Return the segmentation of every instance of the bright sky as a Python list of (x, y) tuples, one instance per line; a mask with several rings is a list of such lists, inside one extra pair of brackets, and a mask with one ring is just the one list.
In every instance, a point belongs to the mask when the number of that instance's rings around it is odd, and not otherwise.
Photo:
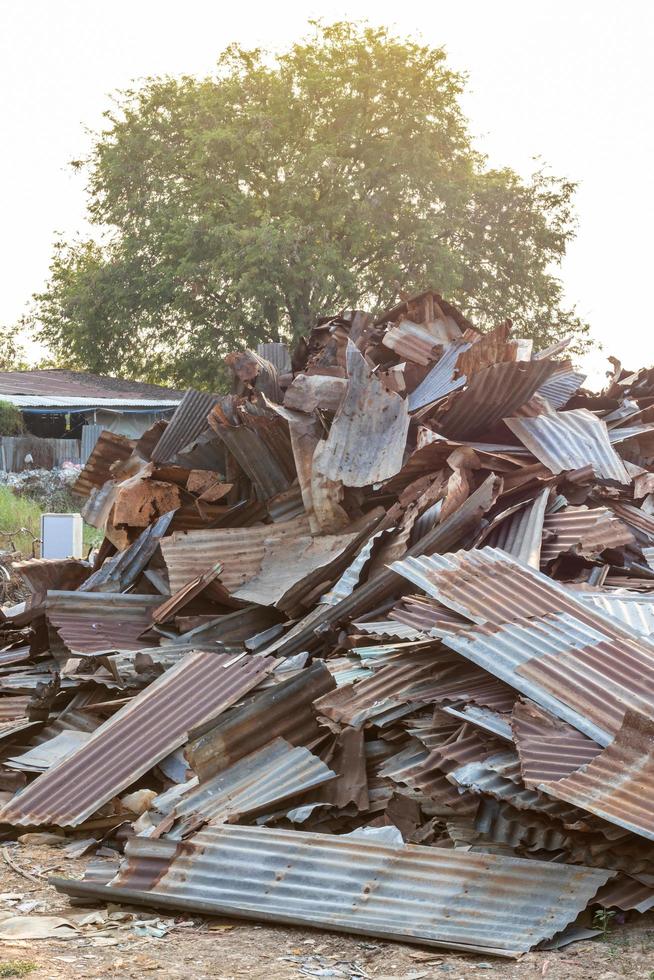
[(0, 323), (14, 323), (45, 281), (56, 234), (69, 236), (84, 230), (84, 179), (69, 172), (68, 161), (83, 154), (89, 144), (84, 127), (97, 128), (111, 92), (147, 75), (211, 72), (217, 54), (229, 41), (280, 48), (305, 32), (309, 17), (367, 19), (447, 49), (452, 67), (469, 73), (469, 87), (463, 104), (480, 147), (495, 165), (509, 165), (526, 175), (539, 155), (554, 172), (580, 181), (577, 202), (579, 233), (562, 270), (567, 298), (592, 325), (593, 336), (604, 344), (605, 353), (589, 357), (586, 366), (597, 379), (604, 368), (604, 354), (615, 353), (630, 367), (654, 362), (654, 340), (647, 293), (652, 258), (654, 129), (652, 117), (654, 102), (654, 6), (647, 0), (551, 0), (543, 5), (523, 0), (436, 2), (351, 0), (345, 5), (314, 0), (274, 3), (183, 0), (0, 0), (0, 44), (2, 233), (0, 237)]

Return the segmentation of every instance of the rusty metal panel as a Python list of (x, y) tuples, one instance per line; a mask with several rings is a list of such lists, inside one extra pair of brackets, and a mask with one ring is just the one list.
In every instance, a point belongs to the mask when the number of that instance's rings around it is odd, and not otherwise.
[(161, 548), (168, 571), (171, 593), (175, 593), (190, 581), (218, 563), (222, 564), (221, 582), (229, 591), (233, 591), (259, 574), (264, 559), (266, 542), (277, 542), (291, 550), (294, 539), (308, 537), (309, 525), (305, 516), (293, 520), (273, 525), (255, 525), (251, 527), (237, 527), (176, 532), (161, 541)]
[(362, 487), (388, 479), (397, 473), (402, 465), (409, 424), (407, 402), (394, 392), (387, 391), (379, 380), (373, 375), (364, 358), (352, 343), (348, 342), (347, 354), (348, 386), (321, 453), (321, 473), (329, 479), (342, 482), (345, 486)]
[(151, 460), (160, 463), (169, 461), (181, 450), (208, 429), (207, 417), (213, 406), (218, 401), (218, 396), (204, 392), (200, 392), (190, 389), (186, 393), (150, 455)]
[(650, 840), (654, 840), (654, 810), (651, 804), (654, 787), (654, 722), (636, 711), (628, 710), (625, 715), (622, 726), (609, 746), (581, 769), (559, 780), (541, 782), (538, 788), (549, 795), (582, 808), (609, 822)]
[(440, 431), (447, 436), (468, 440), (487, 431), (497, 423), (527, 402), (538, 388), (556, 371), (556, 364), (548, 360), (534, 361), (512, 361), (493, 365), (473, 375), (466, 389), (455, 397), (452, 406), (438, 421)]
[(186, 741), (189, 729), (216, 717), (251, 689), (273, 666), (271, 659), (256, 656), (241, 658), (235, 664), (231, 655), (193, 652), (169, 670), (97, 729), (86, 744), (60, 764), (39, 777), (0, 811), (0, 820), (20, 826), (46, 824), (77, 826)]
[(160, 517), (143, 531), (136, 540), (124, 550), (105, 560), (102, 565), (79, 586), (81, 592), (122, 592), (134, 583), (153, 556), (175, 515), (174, 510)]
[(635, 910), (641, 913), (645, 912), (654, 907), (654, 877), (650, 876), (651, 881), (647, 884), (625, 875), (620, 875), (601, 889), (596, 898), (596, 902), (606, 908), (617, 908), (625, 910)]
[(586, 379), (587, 376), (566, 367), (563, 371), (558, 371), (535, 392), (538, 396), (545, 398), (554, 409), (560, 409), (566, 404), (578, 390)]
[[(168, 570), (171, 589), (174, 594), (195, 577), (220, 562), (222, 566), (220, 582), (239, 601), (284, 607), (288, 601), (292, 604), (295, 587), (311, 586), (311, 576), (318, 575), (326, 582), (337, 573), (339, 559), (347, 557), (348, 549), (355, 544), (359, 536), (358, 531), (315, 537), (309, 534), (305, 516), (290, 521), (251, 528), (232, 528), (176, 533), (160, 543)], [(294, 561), (288, 561), (291, 553)]]
[(279, 376), (290, 374), (292, 370), (292, 364), (289, 350), (286, 344), (279, 342), (264, 342), (257, 345), (257, 355), (273, 364)]
[(615, 481), (621, 484), (630, 484), (631, 480), (622, 462), (611, 445), (606, 424), (586, 409), (540, 415), (534, 418), (504, 418), (505, 423), (535, 457), (555, 474), (584, 467), (590, 463), (595, 477)]
[[(546, 508), (549, 500), (550, 490), (547, 486), (537, 496), (534, 500), (528, 502), (513, 513), (508, 514), (491, 532), (484, 540), (487, 545), (501, 549), (523, 563), (537, 569), (540, 568), (543, 544), (543, 529)], [(498, 515), (498, 522), (502, 515)]]
[(514, 742), (519, 755), (522, 775), (526, 785), (532, 787), (541, 782), (561, 779), (591, 761), (602, 749), (600, 745), (580, 732), (529, 702), (525, 703), (518, 701), (514, 708), (511, 721)]
[(282, 738), (278, 737), (209, 779), (189, 789), (174, 806), (174, 817), (176, 824), (165, 836), (175, 838), (185, 836), (188, 831), (197, 829), (199, 822), (215, 824), (234, 821), (245, 814), (252, 814), (322, 785), (337, 775), (315, 755), (303, 746), (292, 746)]
[(541, 548), (540, 564), (544, 564), (567, 552), (583, 555), (588, 558), (596, 557), (607, 548), (618, 549), (634, 542), (634, 538), (628, 527), (621, 521), (614, 517), (612, 511), (604, 507), (589, 508), (581, 505), (581, 507), (569, 507), (547, 515), (543, 521), (544, 538)]
[(465, 385), (467, 381), (466, 375), (456, 376), (455, 370), (457, 361), (460, 355), (469, 349), (470, 344), (460, 341), (454, 341), (423, 380), (408, 396), (408, 409), (412, 412), (437, 401)]
[(124, 436), (105, 430), (100, 435), (93, 449), (76, 481), (71, 488), (73, 494), (82, 497), (89, 497), (92, 491), (104, 487), (111, 475), (111, 466), (117, 462), (124, 462), (132, 455), (133, 443)]
[(434, 360), (440, 348), (450, 342), (447, 327), (444, 321), (438, 320), (422, 324), (415, 323), (409, 319), (401, 318), (398, 322), (389, 327), (382, 338), (382, 344), (391, 350), (402, 360), (408, 360), (413, 363), (425, 366)]
[(482, 627), (445, 638), (445, 644), (502, 680), (602, 745), (607, 745), (621, 724), (626, 708), (632, 706), (654, 714), (654, 689), (650, 680), (654, 675), (654, 648), (641, 637), (637, 642), (626, 636), (616, 638), (591, 627), (566, 614), (550, 615), (509, 622), (500, 626)]
[(88, 654), (108, 653), (142, 649), (150, 644), (138, 637), (150, 626), (153, 609), (162, 602), (160, 596), (115, 593), (71, 592), (50, 590), (46, 595), (46, 615), (50, 623), (56, 627), (64, 643), (73, 653)]
[(261, 404), (246, 401), (236, 396), (223, 396), (217, 400), (208, 417), (208, 424), (221, 440), (253, 485), (259, 500), (267, 500), (289, 489), (296, 477), (296, 472), (291, 441), (287, 425), (269, 402)]
[(406, 713), (411, 697), (411, 693), (417, 684), (431, 675), (435, 669), (433, 662), (425, 662), (404, 664), (400, 663), (396, 666), (385, 666), (375, 672), (374, 676), (353, 685), (343, 686), (317, 700), (315, 706), (317, 712), (339, 723), (359, 728), (366, 722), (383, 714), (390, 709), (400, 708), (400, 713)]
[[(314, 648), (316, 644), (316, 627), (323, 624), (329, 625), (345, 622), (375, 608), (397, 589), (402, 576), (391, 567), (379, 573), (375, 578), (356, 589), (352, 594), (333, 606), (324, 605), (317, 615), (315, 610), (284, 639), (277, 650), (287, 656), (300, 651)], [(478, 530), (483, 514), (487, 512), (495, 501), (500, 488), (500, 480), (492, 473), (461, 506), (455, 513), (449, 516), (417, 541), (408, 552), (409, 556), (448, 550), (460, 542), (465, 535)]]
[(593, 606), (579, 599), (579, 593), (569, 589), (563, 584), (519, 562), (501, 550), (489, 547), (468, 552), (464, 551), (442, 555), (411, 555), (390, 565), (394, 571), (408, 579), (437, 601), (477, 624), (502, 624), (525, 617), (564, 612), (610, 636), (643, 639), (639, 633)]
[(126, 846), (127, 859), (109, 887), (56, 880), (57, 887), (70, 893), (122, 897), (137, 895), (143, 903), (312, 926), (507, 956), (523, 952), (564, 928), (581, 911), (613, 873), (603, 870), (413, 845), (390, 846), (361, 835), (335, 836), (249, 827), (223, 826), (206, 828), (185, 844), (134, 838)]
[(65, 404), (67, 398), (83, 398), (89, 400), (114, 400), (130, 403), (142, 401), (149, 402), (179, 402), (180, 393), (158, 385), (92, 374), (85, 372), (55, 368), (23, 371), (0, 371), (0, 394), (34, 396), (38, 403), (38, 396), (51, 399), (58, 399)]
[(206, 780), (267, 743), (271, 738), (282, 737), (293, 745), (306, 745), (318, 739), (320, 732), (312, 705), (314, 701), (335, 688), (335, 680), (323, 662), (317, 660), (308, 668), (269, 689), (257, 693), (205, 731), (193, 733), (187, 750), (189, 761), (201, 780)]
[(646, 636), (654, 636), (654, 595), (650, 594), (617, 592), (584, 592), (580, 591), (577, 596), (581, 602), (596, 606), (605, 613), (628, 625), (632, 629)]

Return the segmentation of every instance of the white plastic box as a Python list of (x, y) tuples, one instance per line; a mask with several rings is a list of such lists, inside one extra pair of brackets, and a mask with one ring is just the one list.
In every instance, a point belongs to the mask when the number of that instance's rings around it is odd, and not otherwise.
[(41, 517), (41, 558), (66, 558), (70, 557), (79, 558), (83, 557), (84, 552), (83, 537), (83, 521), (80, 513), (43, 513)]

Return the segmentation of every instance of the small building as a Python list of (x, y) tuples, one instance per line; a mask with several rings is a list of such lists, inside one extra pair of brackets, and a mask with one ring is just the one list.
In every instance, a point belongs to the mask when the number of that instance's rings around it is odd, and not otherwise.
[(2, 436), (1, 469), (16, 471), (37, 466), (49, 468), (68, 462), (83, 463), (91, 452), (101, 431), (105, 429), (137, 439), (156, 419), (170, 419), (184, 394), (161, 386), (63, 369), (40, 370), (0, 372), (0, 400), (14, 404), (22, 413), (26, 431), (24, 436)]

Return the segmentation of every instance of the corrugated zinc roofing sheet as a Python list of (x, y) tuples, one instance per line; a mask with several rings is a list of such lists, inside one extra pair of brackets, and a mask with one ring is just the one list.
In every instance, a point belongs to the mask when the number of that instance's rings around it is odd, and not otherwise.
[(175, 807), (175, 819), (182, 821), (167, 835), (176, 838), (183, 836), (186, 828), (195, 829), (200, 821), (214, 824), (234, 821), (243, 814), (251, 814), (305, 792), (335, 778), (336, 774), (308, 749), (302, 746), (292, 746), (282, 738), (277, 737), (256, 751), (184, 794)]
[(567, 403), (578, 390), (586, 379), (586, 375), (582, 374), (571, 369), (566, 369), (555, 374), (537, 390), (536, 394), (546, 399), (554, 409), (560, 409)]
[(408, 406), (410, 413), (442, 398), (465, 385), (467, 380), (465, 376), (455, 377), (455, 371), (456, 363), (460, 354), (469, 349), (470, 344), (460, 341), (454, 341), (419, 385), (408, 395)]
[(532, 418), (504, 418), (505, 423), (536, 458), (556, 474), (569, 470), (577, 470), (591, 463), (594, 475), (600, 479), (612, 480), (622, 484), (630, 484), (631, 480), (622, 462), (611, 445), (606, 424), (586, 409), (577, 409), (570, 411), (545, 414)]
[(595, 557), (608, 548), (616, 549), (632, 543), (635, 539), (626, 524), (616, 518), (610, 509), (603, 507), (590, 508), (583, 506), (566, 508), (547, 515), (542, 526), (546, 536), (541, 546), (541, 564), (555, 559), (559, 554), (569, 552), (587, 557)]
[(77, 826), (183, 743), (190, 729), (215, 717), (250, 690), (273, 666), (271, 659), (255, 656), (242, 658), (235, 663), (230, 655), (193, 652), (169, 670), (98, 728), (84, 746), (61, 763), (39, 777), (0, 811), (0, 820), (21, 826), (53, 823), (62, 826)]
[(151, 460), (162, 463), (170, 460), (184, 447), (208, 428), (207, 417), (212, 407), (218, 401), (218, 396), (204, 392), (200, 392), (190, 389), (184, 396), (173, 416), (151, 453)]
[(254, 694), (249, 699), (201, 733), (197, 732), (188, 747), (187, 754), (193, 768), (203, 781), (266, 744), (270, 739), (279, 736), (294, 745), (308, 744), (317, 739), (320, 733), (313, 708), (313, 701), (335, 688), (336, 683), (330, 672), (322, 661), (315, 661), (310, 667), (272, 687)]
[(395, 562), (390, 566), (394, 571), (408, 579), (444, 605), (478, 624), (493, 623), (497, 625), (528, 616), (541, 616), (547, 613), (566, 612), (585, 623), (613, 636), (629, 636), (637, 640), (641, 634), (578, 598), (580, 594), (542, 573), (523, 564), (501, 550), (488, 547), (480, 549), (439, 555), (410, 556)]
[(654, 840), (654, 809), (651, 804), (654, 791), (654, 721), (635, 711), (627, 711), (622, 725), (613, 742), (583, 768), (562, 779), (539, 784), (539, 789), (558, 799), (582, 808), (614, 824), (650, 840)]
[(613, 638), (565, 614), (550, 615), (506, 623), (501, 626), (479, 629), (448, 637), (443, 641), (450, 647), (493, 674), (602, 745), (606, 745), (620, 726), (627, 707), (634, 706), (654, 714), (654, 648), (643, 639), (634, 642), (630, 637)]
[(373, 375), (363, 356), (352, 343), (348, 340), (347, 356), (348, 386), (321, 452), (321, 473), (330, 480), (340, 481), (347, 487), (362, 487), (389, 479), (399, 471), (402, 465), (409, 424), (408, 403), (396, 393), (388, 391), (379, 379)]
[(654, 636), (654, 594), (633, 593), (629, 594), (622, 592), (584, 592), (580, 591), (577, 596), (581, 602), (596, 606), (605, 613), (624, 623), (634, 630), (646, 636)]
[(131, 456), (133, 449), (133, 443), (123, 435), (104, 430), (100, 435), (88, 459), (71, 489), (73, 494), (82, 497), (88, 497), (93, 489), (102, 488), (111, 476), (110, 467), (116, 462), (123, 462)]
[(453, 850), (408, 845), (392, 847), (358, 836), (337, 836), (249, 827), (225, 826), (207, 828), (183, 844), (134, 838), (126, 845), (127, 860), (112, 883), (99, 893), (106, 896), (136, 893), (149, 904), (163, 903), (192, 910), (278, 921), (505, 955), (521, 953), (568, 925), (612, 874), (608, 871)]
[(467, 388), (456, 397), (451, 407), (439, 421), (439, 428), (446, 436), (464, 439), (470, 439), (487, 431), (494, 425), (527, 402), (538, 388), (556, 371), (556, 364), (548, 360), (504, 362), (492, 365), (478, 372), (471, 378)]
[(63, 641), (73, 653), (95, 654), (142, 649), (150, 644), (139, 637), (150, 626), (153, 609), (162, 602), (160, 596), (113, 593), (51, 591), (46, 596), (46, 616), (50, 623), (56, 627)]

